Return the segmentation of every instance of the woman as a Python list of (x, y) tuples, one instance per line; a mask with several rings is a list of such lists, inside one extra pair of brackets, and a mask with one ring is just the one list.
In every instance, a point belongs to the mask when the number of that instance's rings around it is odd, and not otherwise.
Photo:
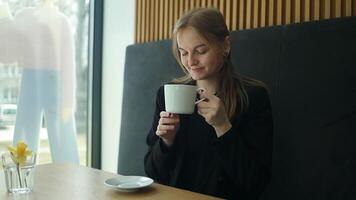
[(273, 124), (269, 97), (263, 83), (234, 73), (230, 57), (230, 43), (229, 32), (221, 13), (214, 9), (200, 8), (190, 11), (177, 21), (173, 34), (173, 53), (186, 75), (173, 81), (178, 84), (192, 84), (204, 89), (199, 94), (201, 99), (206, 98), (197, 105), (195, 112), (191, 115), (181, 115), (165, 112), (164, 93), (163, 86), (159, 89), (156, 102), (156, 109), (153, 124), (147, 138), (149, 150), (145, 157), (145, 168), (147, 175), (151, 177), (160, 183), (210, 195), (232, 199), (258, 199), (270, 180)]

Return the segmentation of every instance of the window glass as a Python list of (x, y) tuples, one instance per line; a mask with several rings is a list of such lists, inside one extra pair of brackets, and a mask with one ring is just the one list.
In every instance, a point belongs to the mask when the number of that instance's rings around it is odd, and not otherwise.
[(90, 0), (71, 1), (67, 0), (0, 0), (0, 109), (6, 111), (0, 114), (0, 153), (3, 153), (8, 145), (15, 145), (17, 141), (25, 141), (31, 149), (37, 152), (39, 164), (54, 162), (69, 162), (87, 165), (87, 126), (88, 98), (87, 90), (89, 81), (88, 76), (89, 68), (88, 64), (89, 6)]

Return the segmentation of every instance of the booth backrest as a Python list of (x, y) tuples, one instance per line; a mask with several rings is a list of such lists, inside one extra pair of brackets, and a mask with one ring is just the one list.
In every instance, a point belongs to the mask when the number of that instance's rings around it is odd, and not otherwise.
[[(237, 70), (243, 74), (262, 80), (269, 86), (274, 120), (274, 139), (273, 172), (271, 183), (265, 193), (263, 199), (356, 199), (356, 17), (345, 18), (257, 29), (232, 32), (232, 58)], [(118, 173), (127, 174), (144, 175), (143, 159), (146, 152), (145, 138), (151, 126), (155, 103), (156, 92), (159, 86), (182, 74), (171, 53), (170, 47), (171, 41), (159, 41), (155, 42), (128, 46), (126, 55), (123, 106), (118, 168)]]

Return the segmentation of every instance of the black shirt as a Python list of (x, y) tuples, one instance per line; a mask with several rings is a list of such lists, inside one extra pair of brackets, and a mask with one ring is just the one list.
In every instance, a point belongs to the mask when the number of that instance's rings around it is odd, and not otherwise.
[(180, 127), (178, 131), (172, 147), (167, 148), (155, 133), (159, 119), (159, 113), (165, 110), (164, 95), (164, 91), (163, 86), (158, 90), (155, 113), (152, 127), (147, 137), (147, 142), (149, 150), (145, 157), (145, 168), (147, 175), (154, 179), (160, 183), (205, 194), (232, 199), (257, 199), (263, 191), (270, 180), (271, 172), (271, 164), (273, 124), (269, 97), (265, 88), (248, 86), (246, 89), (249, 100), (249, 104), (248, 108), (238, 114), (232, 123), (232, 127), (229, 131), (219, 138), (216, 135), (214, 128), (207, 123), (196, 111), (190, 115), (180, 115)]

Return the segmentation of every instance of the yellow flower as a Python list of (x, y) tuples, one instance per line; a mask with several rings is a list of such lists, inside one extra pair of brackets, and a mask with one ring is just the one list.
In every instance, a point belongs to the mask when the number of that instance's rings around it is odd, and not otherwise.
[(17, 144), (16, 148), (10, 145), (7, 147), (11, 154), (11, 157), (14, 162), (18, 165), (20, 166), (24, 166), (26, 164), (27, 156), (31, 156), (32, 155), (32, 151), (28, 149), (27, 150), (27, 146), (23, 141), (19, 141)]

